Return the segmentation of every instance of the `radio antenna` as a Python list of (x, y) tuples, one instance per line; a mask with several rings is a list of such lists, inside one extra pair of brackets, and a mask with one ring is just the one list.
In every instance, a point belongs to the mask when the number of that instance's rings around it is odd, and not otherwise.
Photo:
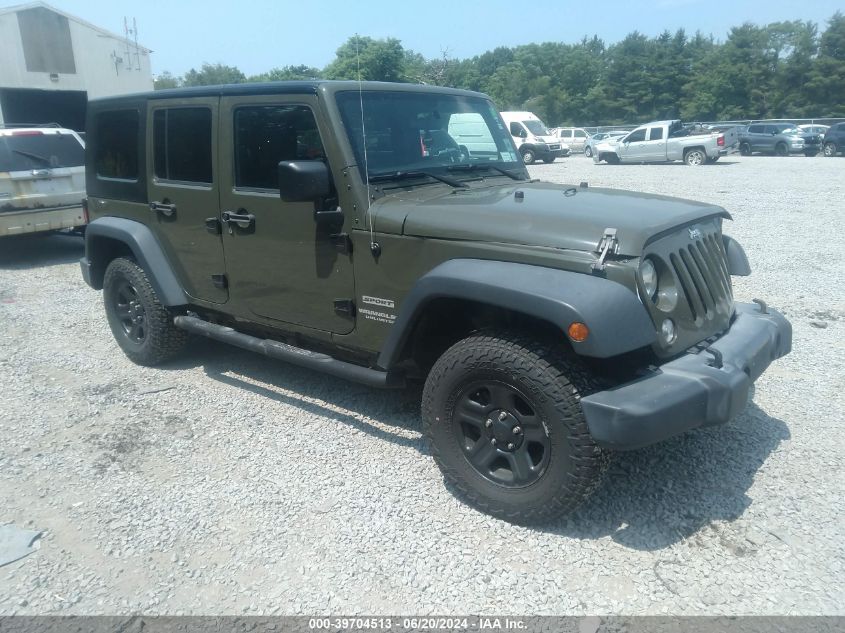
[(375, 258), (380, 254), (381, 248), (379, 244), (375, 242), (374, 235), (374, 225), (371, 210), (371, 202), (370, 185), (368, 169), (367, 141), (366, 136), (365, 120), (363, 102), (363, 91), (360, 65), (359, 42), (359, 36), (356, 32), (355, 38), (356, 54), (357, 73), (359, 88), (359, 100), (361, 116), (363, 147), (364, 171), (367, 194), (367, 208), (366, 208), (370, 238), (370, 249)]

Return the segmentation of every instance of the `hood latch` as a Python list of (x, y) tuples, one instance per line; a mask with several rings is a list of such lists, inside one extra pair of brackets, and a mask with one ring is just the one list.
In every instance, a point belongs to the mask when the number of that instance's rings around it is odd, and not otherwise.
[(618, 250), (617, 229), (609, 227), (605, 229), (603, 236), (597, 246), (596, 250), (599, 254), (598, 260), (591, 265), (591, 269), (595, 271), (603, 271), (606, 267), (605, 261), (608, 254), (617, 254)]

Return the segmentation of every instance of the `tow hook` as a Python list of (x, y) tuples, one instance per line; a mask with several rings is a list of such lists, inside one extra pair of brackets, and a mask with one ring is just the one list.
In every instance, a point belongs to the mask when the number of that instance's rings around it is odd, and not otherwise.
[(721, 352), (716, 349), (712, 348), (707, 348), (703, 351), (710, 354), (715, 358), (707, 364), (713, 367), (720, 370), (723, 366), (723, 358)]

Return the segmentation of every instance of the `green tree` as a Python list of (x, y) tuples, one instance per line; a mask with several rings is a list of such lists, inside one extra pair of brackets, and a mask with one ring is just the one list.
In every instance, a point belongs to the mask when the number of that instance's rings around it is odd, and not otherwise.
[(408, 81), (405, 70), (406, 56), (405, 51), (398, 39), (392, 38), (381, 40), (375, 40), (369, 37), (356, 37), (350, 38), (337, 49), (335, 58), (324, 70), (324, 76), (329, 79), (363, 80), (397, 82)]
[(176, 88), (182, 85), (182, 78), (174, 76), (168, 71), (164, 71), (154, 77), (154, 89), (156, 90)]
[(258, 75), (250, 76), (246, 81), (253, 82), (285, 81), (292, 80), (302, 80), (319, 79), (322, 75), (322, 70), (304, 65), (289, 65), (284, 67), (274, 68), (267, 72)]
[(193, 86), (216, 85), (242, 83), (246, 81), (246, 77), (238, 68), (220, 63), (213, 64), (203, 63), (201, 69), (198, 71), (192, 68), (185, 74), (183, 81), (183, 86)]

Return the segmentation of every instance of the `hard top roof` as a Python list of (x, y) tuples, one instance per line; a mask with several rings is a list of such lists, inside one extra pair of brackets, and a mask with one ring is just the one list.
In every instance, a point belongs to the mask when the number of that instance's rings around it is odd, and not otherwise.
[(420, 92), (435, 92), (443, 94), (489, 98), (485, 95), (476, 92), (445, 87), (406, 83), (372, 82), (317, 80), (297, 81), (260, 82), (178, 88), (114, 96), (91, 100), (92, 104), (118, 103), (122, 101), (133, 101), (155, 99), (181, 99), (195, 97), (289, 94), (315, 94), (319, 92), (332, 93), (347, 91), (385, 91)]

